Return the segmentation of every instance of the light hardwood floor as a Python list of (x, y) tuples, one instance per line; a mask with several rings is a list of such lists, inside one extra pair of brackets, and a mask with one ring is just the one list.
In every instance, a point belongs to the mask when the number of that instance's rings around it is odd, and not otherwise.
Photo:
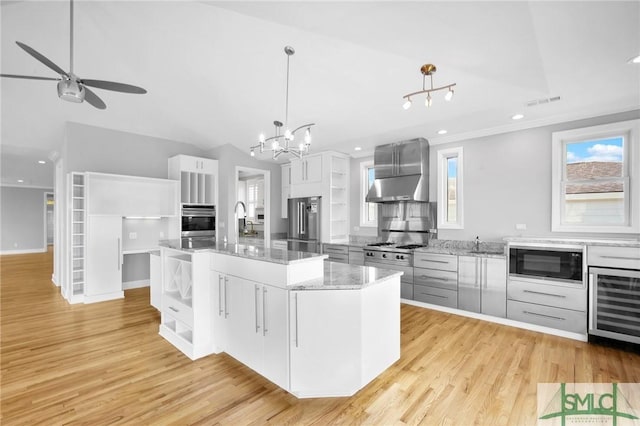
[(402, 306), (402, 355), (398, 362), (353, 397), (298, 400), (227, 355), (216, 355), (192, 362), (158, 335), (159, 314), (150, 306), (148, 288), (126, 291), (126, 299), (89, 305), (68, 305), (51, 282), (51, 253), (1, 257), (1, 425), (26, 424), (230, 424), (371, 424), (532, 425), (536, 423), (536, 387), (538, 382), (640, 382), (640, 356), (632, 353), (517, 329), (406, 305)]

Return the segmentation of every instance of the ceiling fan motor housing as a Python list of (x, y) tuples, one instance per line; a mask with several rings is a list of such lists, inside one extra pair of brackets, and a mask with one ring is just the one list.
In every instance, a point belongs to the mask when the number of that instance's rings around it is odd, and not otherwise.
[(80, 103), (84, 101), (85, 95), (85, 91), (81, 85), (77, 81), (69, 79), (64, 79), (59, 81), (57, 85), (58, 95), (63, 100), (75, 103)]

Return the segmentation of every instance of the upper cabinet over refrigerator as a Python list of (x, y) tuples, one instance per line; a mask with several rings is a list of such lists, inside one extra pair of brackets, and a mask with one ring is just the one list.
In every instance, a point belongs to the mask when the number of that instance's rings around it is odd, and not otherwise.
[(169, 158), (169, 179), (181, 180), (181, 189), (180, 202), (184, 204), (197, 204), (216, 205), (218, 193), (218, 161), (213, 159), (195, 157), (184, 155), (179, 155)]

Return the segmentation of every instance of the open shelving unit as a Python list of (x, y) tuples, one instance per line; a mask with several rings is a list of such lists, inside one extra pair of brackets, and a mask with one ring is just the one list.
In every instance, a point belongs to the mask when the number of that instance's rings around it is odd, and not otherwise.
[(86, 266), (86, 195), (85, 174), (72, 172), (69, 178), (69, 192), (71, 242), (70, 270), (71, 272), (67, 289), (67, 298), (70, 303), (77, 303), (83, 301), (85, 288)]
[(331, 242), (348, 240), (349, 228), (349, 204), (349, 159), (336, 156), (331, 156), (329, 196), (330, 212), (330, 232), (329, 237)]

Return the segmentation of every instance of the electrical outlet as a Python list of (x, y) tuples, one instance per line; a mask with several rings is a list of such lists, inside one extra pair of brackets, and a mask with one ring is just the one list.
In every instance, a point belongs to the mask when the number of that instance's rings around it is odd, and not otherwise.
[(525, 224), (516, 224), (515, 226), (516, 230), (520, 230), (523, 231), (527, 229), (527, 225)]
[(133, 240), (137, 239), (137, 232), (130, 232), (129, 235), (129, 239)]
[(360, 227), (356, 226), (353, 227), (353, 228), (355, 232), (358, 232), (360, 229)]
[(159, 236), (160, 238), (164, 238), (165, 237), (165, 233), (162, 231), (160, 231)]
[(16, 248), (18, 247), (18, 243), (16, 242), (15, 241), (13, 245), (15, 249)]

